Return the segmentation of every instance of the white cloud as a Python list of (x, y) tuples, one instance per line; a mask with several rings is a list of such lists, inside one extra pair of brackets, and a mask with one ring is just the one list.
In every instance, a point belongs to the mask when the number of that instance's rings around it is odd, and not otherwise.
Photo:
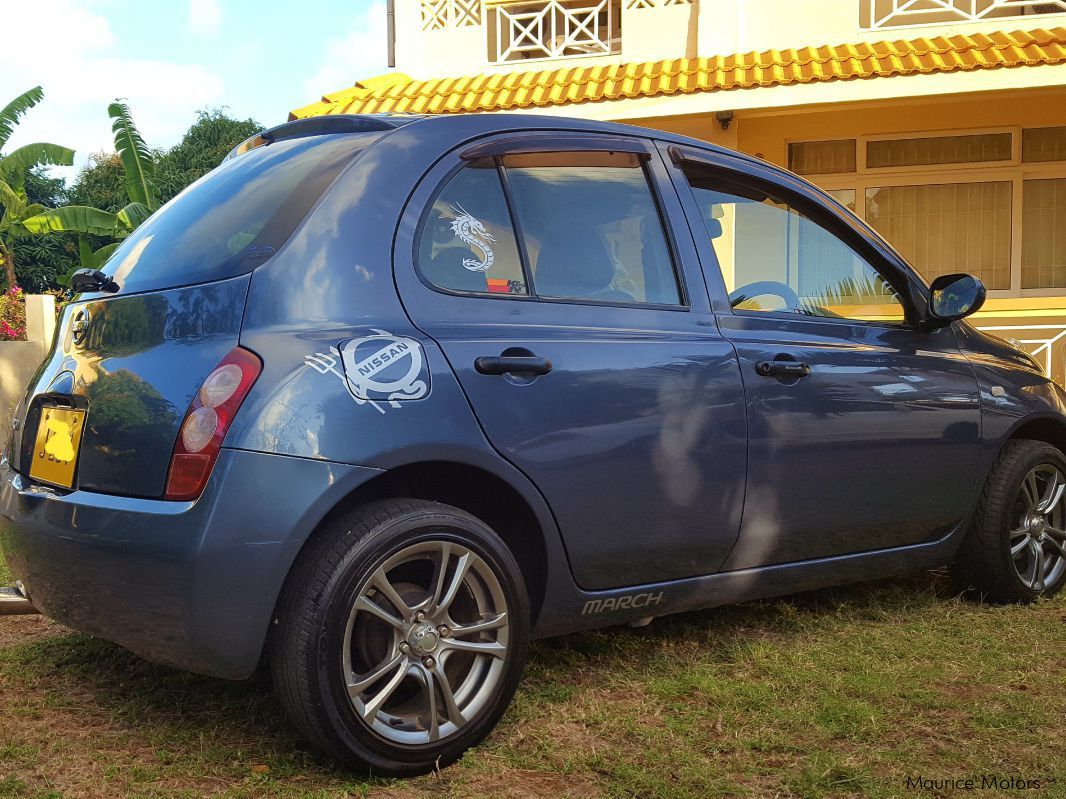
[(190, 0), (189, 9), (189, 26), (192, 31), (199, 36), (208, 37), (215, 35), (218, 31), (221, 20), (221, 11), (216, 0)]
[[(162, 59), (132, 59), (121, 56), (108, 21), (75, 0), (52, 0), (49, 11), (48, 57), (42, 59), (38, 39), (13, 35), (0, 50), (0, 74), (4, 75), (4, 92), (0, 104), (5, 104), (16, 95), (40, 83), (45, 90), (45, 100), (25, 115), (7, 148), (35, 141), (49, 141), (76, 149), (76, 166), (81, 166), (92, 152), (114, 149), (106, 106), (119, 96), (129, 103), (135, 120), (150, 147), (172, 146), (191, 123), (197, 110), (216, 104), (223, 93), (223, 83), (217, 75), (202, 66), (177, 63)], [(39, 9), (32, 4), (19, 3), (4, 9), (4, 24), (12, 30), (33, 30), (39, 24)]]
[(313, 75), (304, 82), (303, 86), (307, 96), (306, 104), (313, 102), (323, 95), (352, 86), (361, 79), (375, 76), (387, 71), (388, 52), (387, 41), (387, 17), (385, 3), (376, 2), (363, 13), (355, 18), (351, 32), (343, 36), (330, 39), (326, 44), (322, 63)]

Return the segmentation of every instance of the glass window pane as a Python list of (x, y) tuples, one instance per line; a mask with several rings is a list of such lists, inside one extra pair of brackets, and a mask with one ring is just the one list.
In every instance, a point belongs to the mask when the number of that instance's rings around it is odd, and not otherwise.
[(1002, 161), (1011, 159), (1011, 133), (1006, 133), (879, 140), (867, 142), (867, 164), (868, 168), (899, 167), (921, 165), (975, 162)]
[(1041, 180), (1026, 180), (1023, 185), (1022, 262), (1022, 288), (1066, 288), (1066, 178)]
[(838, 190), (829, 190), (828, 193), (854, 214), (856, 210), (856, 193), (855, 189), (840, 189)]
[(540, 296), (609, 301), (679, 305), (682, 299), (658, 209), (639, 159), (631, 153), (549, 153), (506, 157), (504, 161), (510, 191), (532, 269), (535, 292)]
[(737, 310), (787, 312), (803, 315), (898, 323), (905, 319), (904, 309), (894, 289), (850, 246), (809, 218), (784, 203), (744, 186), (723, 183), (719, 178), (692, 170), (688, 176), (734, 306)]
[(1022, 130), (1022, 162), (1037, 162), (1060, 161), (1066, 160), (1066, 127), (1048, 127)]
[(375, 136), (348, 134), (285, 139), (249, 151), (220, 165), (174, 198), (125, 239), (102, 269), (127, 293), (159, 289), (226, 278), (252, 271), (281, 249), (307, 213), (337, 175)]
[(799, 175), (845, 173), (856, 171), (856, 140), (852, 139), (790, 143), (788, 149), (789, 169)]
[(492, 159), (484, 159), (462, 170), (442, 189), (430, 208), (419, 242), (418, 266), (424, 276), (435, 285), (451, 290), (481, 293), (524, 295), (528, 294), (513, 228), (497, 170)]
[(868, 189), (866, 193), (866, 220), (879, 232), (929, 281), (941, 274), (965, 272), (979, 276), (989, 289), (1004, 290), (1010, 288), (1011, 211), (1012, 184), (1008, 181), (971, 183), (901, 186)]

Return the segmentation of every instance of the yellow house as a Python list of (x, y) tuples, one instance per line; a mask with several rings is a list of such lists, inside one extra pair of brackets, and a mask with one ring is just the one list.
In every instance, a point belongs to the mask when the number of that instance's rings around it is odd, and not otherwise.
[(413, 112), (430, 114), (516, 111), (620, 121), (689, 135), (750, 153), (791, 169), (827, 189), (881, 232), (927, 277), (964, 270), (980, 276), (991, 298), (974, 323), (1025, 345), (1060, 383), (1066, 376), (1066, 0), (395, 0), (390, 15), (396, 70), (324, 96), (321, 101), (292, 112), (291, 118), (333, 113)]

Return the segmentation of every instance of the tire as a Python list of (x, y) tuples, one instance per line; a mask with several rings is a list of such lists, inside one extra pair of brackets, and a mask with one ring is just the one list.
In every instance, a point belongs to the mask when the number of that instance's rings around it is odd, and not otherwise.
[(376, 775), (411, 776), (449, 765), (490, 733), (508, 707), (520, 680), (528, 646), (530, 610), (521, 571), (504, 542), (480, 520), (455, 507), (419, 500), (389, 500), (372, 503), (327, 522), (297, 561), (283, 591), (270, 644), (272, 675), (276, 693), (294, 727), (313, 745), (346, 766)]
[(1060, 591), (1066, 579), (1066, 499), (1062, 494), (1066, 483), (1066, 458), (1056, 447), (1040, 441), (1017, 439), (1006, 443), (991, 469), (978, 504), (971, 530), (962, 545), (951, 571), (956, 587), (970, 597), (997, 603), (1029, 603), (1042, 596), (1049, 597)]

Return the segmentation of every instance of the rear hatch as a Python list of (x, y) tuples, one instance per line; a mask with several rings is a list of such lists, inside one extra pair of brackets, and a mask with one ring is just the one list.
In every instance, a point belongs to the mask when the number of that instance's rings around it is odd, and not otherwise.
[[(83, 294), (64, 309), (52, 348), (17, 407), (7, 454), (17, 472), (60, 489), (79, 489), (127, 496), (160, 497), (164, 492), (170, 460), (183, 418), (207, 375), (237, 346), (251, 272), (278, 252), (342, 168), (367, 144), (367, 134), (309, 136), (275, 141), (232, 158), (178, 195), (124, 241), (102, 270), (119, 286), (116, 292)], [(58, 444), (50, 438), (53, 427), (71, 435)]]

